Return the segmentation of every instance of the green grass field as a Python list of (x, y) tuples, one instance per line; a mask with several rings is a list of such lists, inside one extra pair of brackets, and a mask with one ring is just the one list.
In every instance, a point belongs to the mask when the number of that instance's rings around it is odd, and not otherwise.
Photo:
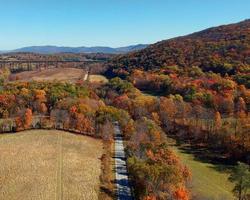
[(228, 179), (229, 174), (225, 172), (216, 170), (219, 166), (210, 163), (206, 163), (195, 159), (194, 155), (188, 153), (175, 146), (172, 146), (173, 151), (179, 156), (183, 164), (184, 164), (191, 170), (192, 174), (192, 180), (190, 185), (194, 199), (205, 200), (233, 200), (234, 198), (232, 193), (233, 185)]
[(103, 153), (103, 149), (102, 141), (85, 136), (72, 134), (67, 132), (52, 130), (33, 130), (29, 131), (25, 131), (13, 134), (0, 134), (0, 200), (59, 200), (68, 199), (72, 200), (87, 199), (98, 199), (100, 184), (99, 178), (101, 174), (101, 163), (100, 159)]

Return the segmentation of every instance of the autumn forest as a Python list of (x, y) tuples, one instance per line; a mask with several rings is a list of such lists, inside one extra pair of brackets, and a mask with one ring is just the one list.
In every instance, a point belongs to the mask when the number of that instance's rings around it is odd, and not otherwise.
[[(103, 154), (99, 160), (101, 164), (99, 186), (97, 193), (99, 199), (115, 199), (120, 195), (114, 172), (112, 168), (115, 150), (115, 128), (118, 125), (122, 134), (129, 185), (131, 192), (131, 198), (141, 200), (176, 200), (229, 199), (250, 200), (250, 36), (250, 19), (237, 23), (211, 28), (185, 36), (162, 41), (148, 46), (144, 49), (116, 55), (105, 53), (73, 53), (41, 54), (29, 52), (5, 53), (0, 55), (0, 134), (0, 141), (7, 133), (12, 135), (35, 129), (51, 130), (55, 129), (79, 135), (89, 136), (101, 141), (103, 146)], [(193, 156), (196, 161), (213, 165), (210, 170), (225, 175), (225, 193), (220, 193), (216, 196), (210, 196), (206, 190), (196, 189), (197, 172), (198, 168), (194, 168), (179, 155), (175, 148)], [(34, 78), (34, 72), (45, 75), (39, 81)], [(3, 180), (0, 174), (0, 194)], [(207, 185), (201, 179), (200, 184)], [(62, 82), (58, 77), (64, 77)]]

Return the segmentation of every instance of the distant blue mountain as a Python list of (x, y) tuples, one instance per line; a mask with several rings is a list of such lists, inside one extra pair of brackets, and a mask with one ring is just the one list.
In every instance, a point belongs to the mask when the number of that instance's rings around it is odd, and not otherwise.
[[(99, 46), (91, 47), (69, 47), (49, 46), (33, 46), (25, 47), (9, 51), (8, 52), (28, 52), (45, 54), (62, 53), (105, 53), (114, 54), (127, 53), (129, 52), (141, 50), (147, 47), (149, 45), (143, 44), (137, 44), (139, 45), (134, 45), (123, 47), (115, 48)], [(6, 52), (7, 51), (0, 51), (0, 53)]]

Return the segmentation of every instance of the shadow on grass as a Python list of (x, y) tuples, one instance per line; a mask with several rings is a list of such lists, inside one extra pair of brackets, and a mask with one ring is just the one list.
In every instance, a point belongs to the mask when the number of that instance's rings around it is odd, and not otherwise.
[(210, 148), (204, 145), (201, 145), (187, 144), (187, 142), (180, 141), (175, 138), (170, 138), (173, 140), (170, 144), (171, 146), (175, 146), (181, 153), (188, 154), (194, 156), (194, 160), (200, 162), (210, 164), (212, 164), (212, 166), (208, 166), (220, 172), (229, 172), (232, 170), (236, 163), (235, 161), (230, 159), (226, 154), (224, 154), (222, 150), (218, 148)]

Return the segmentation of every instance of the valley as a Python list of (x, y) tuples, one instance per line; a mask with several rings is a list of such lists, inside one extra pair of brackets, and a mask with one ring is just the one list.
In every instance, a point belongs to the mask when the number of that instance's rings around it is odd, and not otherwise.
[(89, 53), (75, 52), (64, 52), (64, 47), (29, 47), (28, 49), (36, 48), (34, 52), (11, 52), (0, 55), (0, 199), (62, 199), (91, 199), (110, 200), (114, 199), (163, 200), (248, 200), (250, 196), (250, 156), (250, 89), (249, 85), (250, 55), (250, 20), (245, 20), (240, 22), (211, 28), (187, 35), (161, 41), (151, 45), (141, 46), (136, 51), (127, 46), (118, 50), (126, 52), (112, 54), (100, 52)]

